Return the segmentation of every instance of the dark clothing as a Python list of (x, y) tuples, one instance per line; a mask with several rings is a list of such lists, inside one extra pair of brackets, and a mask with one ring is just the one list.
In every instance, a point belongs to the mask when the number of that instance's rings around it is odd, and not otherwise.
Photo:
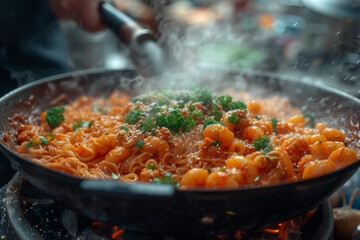
[[(58, 22), (52, 13), (46, 0), (0, 0), (0, 96), (2, 96), (16, 87), (25, 83), (39, 79), (43, 77), (69, 71), (70, 67), (67, 63), (67, 53), (64, 39)], [(14, 172), (10, 166), (9, 162), (4, 155), (0, 152), (0, 186), (9, 181)]]
[(11, 72), (11, 78), (19, 80), (19, 84), (23, 84), (46, 76), (69, 71), (70, 67), (67, 63), (67, 53), (64, 39), (60, 30), (60, 25), (52, 13), (50, 8), (46, 0), (0, 0), (0, 67), (6, 69)]

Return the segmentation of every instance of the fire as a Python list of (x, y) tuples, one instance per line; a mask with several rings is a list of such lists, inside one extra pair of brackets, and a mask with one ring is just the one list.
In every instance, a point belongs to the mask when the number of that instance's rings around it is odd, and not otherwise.
[(113, 240), (123, 240), (121, 236), (125, 231), (125, 229), (119, 227), (106, 224), (96, 221), (91, 224), (93, 228), (94, 232), (102, 236), (108, 237)]

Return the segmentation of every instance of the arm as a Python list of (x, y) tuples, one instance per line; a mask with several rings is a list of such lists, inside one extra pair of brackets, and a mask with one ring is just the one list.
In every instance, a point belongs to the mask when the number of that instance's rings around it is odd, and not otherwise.
[(98, 8), (100, 1), (98, 0), (48, 0), (48, 1), (53, 12), (57, 18), (65, 20), (74, 20), (83, 28), (91, 32), (96, 32), (102, 30), (104, 27), (101, 22), (99, 13)]

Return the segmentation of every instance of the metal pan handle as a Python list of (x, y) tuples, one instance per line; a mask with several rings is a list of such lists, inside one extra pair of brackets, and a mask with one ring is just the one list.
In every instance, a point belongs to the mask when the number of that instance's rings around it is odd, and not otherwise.
[(80, 184), (80, 188), (88, 192), (97, 193), (102, 195), (106, 195), (123, 194), (127, 197), (140, 197), (163, 198), (172, 198), (175, 193), (175, 188), (171, 185), (163, 184), (163, 185), (144, 183), (139, 183), (133, 184), (114, 181), (87, 180), (83, 180)]
[(166, 61), (162, 50), (155, 40), (154, 34), (151, 30), (143, 28), (143, 27), (131, 18), (119, 10), (109, 2), (101, 2), (99, 6), (99, 10), (103, 23), (111, 29), (119, 38), (124, 44), (124, 45), (130, 49), (131, 55), (133, 61), (140, 71), (146, 75), (160, 75), (164, 73), (166, 68), (165, 66)]
[(127, 46), (136, 50), (138, 43), (144, 40), (153, 40), (155, 39), (154, 35), (152, 31), (144, 28), (134, 20), (119, 10), (113, 5), (109, 2), (102, 2), (99, 6), (99, 10), (103, 23), (109, 27), (120, 39)]

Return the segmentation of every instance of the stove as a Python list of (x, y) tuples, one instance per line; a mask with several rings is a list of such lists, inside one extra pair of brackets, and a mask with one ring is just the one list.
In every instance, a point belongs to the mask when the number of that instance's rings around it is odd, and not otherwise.
[(0, 239), (15, 239), (22, 240), (26, 239), (39, 240), (117, 240), (129, 240), (133, 239), (142, 240), (162, 239), (167, 240), (189, 239), (230, 240), (273, 239), (302, 240), (309, 239), (324, 240), (333, 239), (333, 222), (332, 209), (328, 201), (324, 202), (321, 206), (301, 216), (284, 223), (278, 223), (263, 229), (244, 232), (239, 230), (229, 233), (218, 235), (209, 233), (209, 236), (193, 236), (189, 237), (169, 236), (163, 236), (151, 232), (137, 231), (133, 231), (91, 220), (78, 214), (56, 202), (37, 189), (17, 173), (8, 184), (4, 185), (0, 190), (0, 196), (3, 200), (0, 205), (0, 211), (2, 211), (0, 222)]

